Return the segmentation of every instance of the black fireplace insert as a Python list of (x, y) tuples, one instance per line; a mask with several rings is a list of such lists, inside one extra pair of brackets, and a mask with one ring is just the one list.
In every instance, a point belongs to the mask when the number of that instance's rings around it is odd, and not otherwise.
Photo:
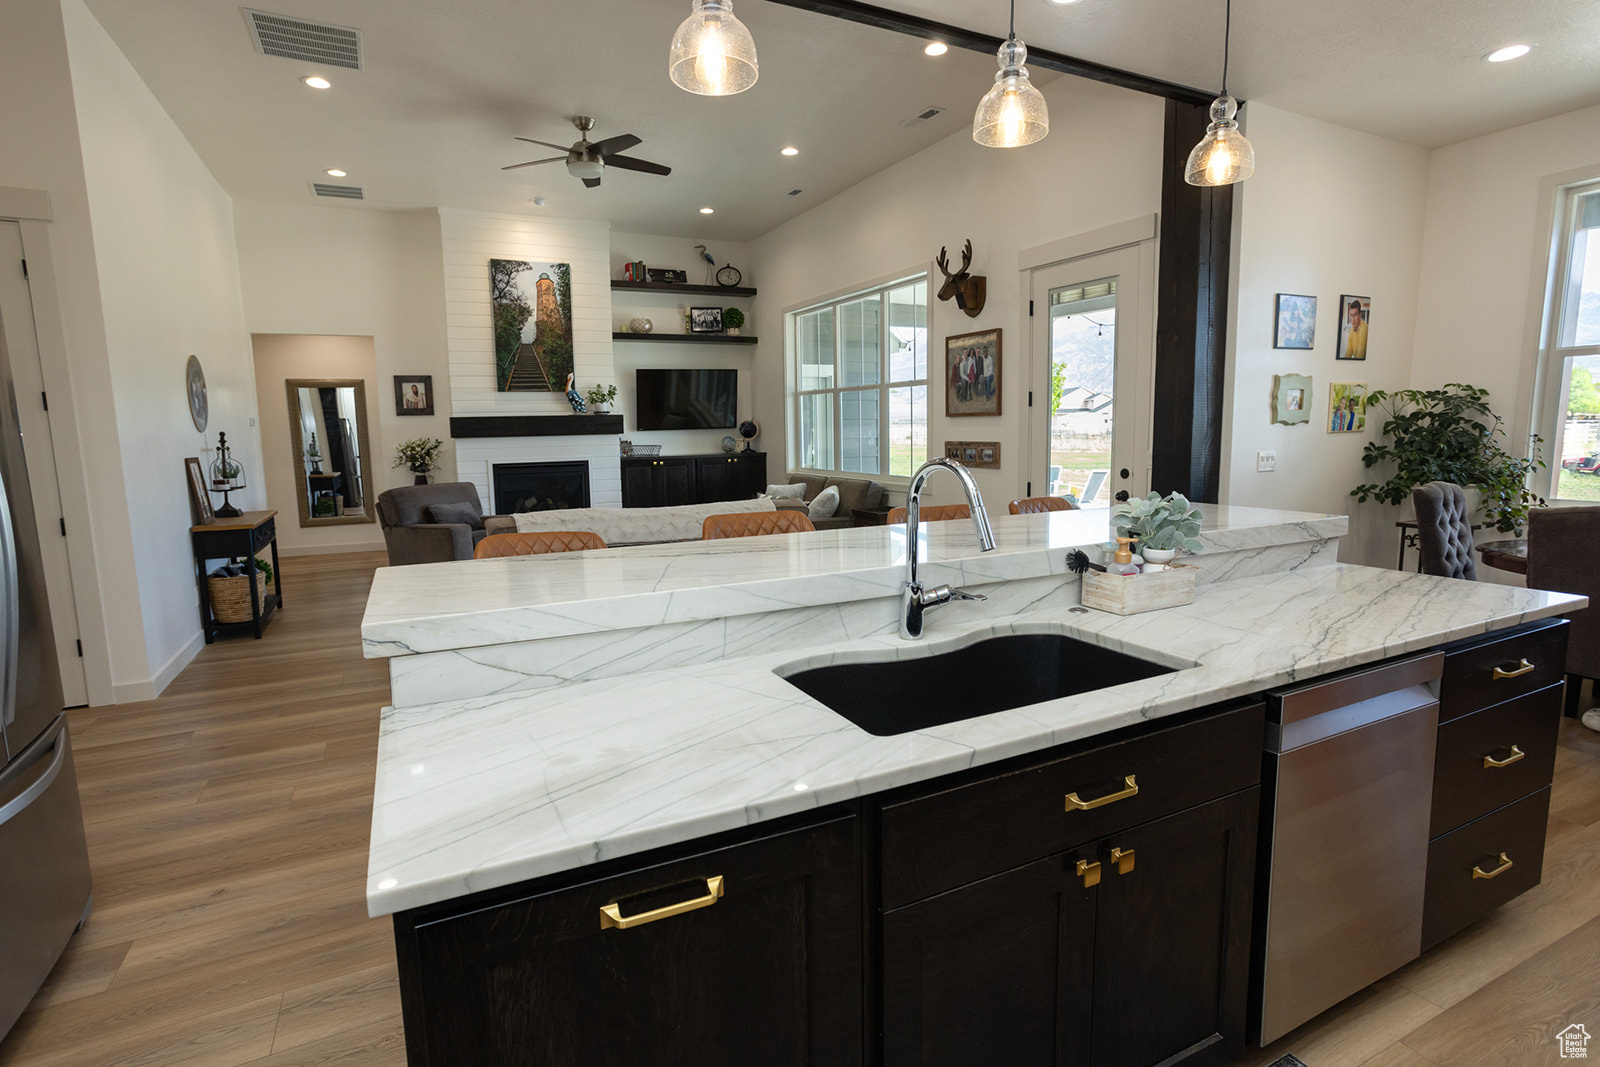
[(494, 464), (492, 470), (494, 510), (496, 514), (508, 515), (523, 512), (590, 507), (590, 487), (587, 461), (539, 463)]

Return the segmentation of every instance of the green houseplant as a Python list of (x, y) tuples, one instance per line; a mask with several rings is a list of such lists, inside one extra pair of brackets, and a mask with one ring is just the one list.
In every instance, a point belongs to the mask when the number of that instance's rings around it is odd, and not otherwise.
[(723, 327), (727, 334), (734, 336), (739, 335), (740, 331), (746, 320), (744, 313), (740, 309), (731, 307), (724, 309), (722, 317)]
[(396, 447), (396, 459), (392, 467), (405, 467), (416, 475), (415, 484), (426, 484), (429, 472), (438, 467), (438, 458), (444, 443), (438, 438), (421, 437), (403, 442)]
[(1368, 469), (1392, 463), (1394, 471), (1386, 481), (1360, 484), (1350, 494), (1362, 502), (1374, 500), (1397, 505), (1409, 499), (1414, 488), (1436, 480), (1479, 488), (1482, 496), (1481, 508), (1484, 523), (1498, 531), (1521, 534), (1530, 510), (1546, 502), (1528, 489), (1525, 480), (1533, 470), (1546, 466), (1540, 455), (1541, 438), (1533, 436), (1528, 456), (1518, 457), (1507, 452), (1501, 442), (1506, 436), (1501, 419), (1487, 404), (1488, 390), (1461, 383), (1450, 383), (1437, 390), (1372, 391), (1367, 397), (1367, 407), (1381, 406), (1387, 416), (1381, 428), (1382, 441), (1367, 442), (1361, 460)]
[(1118, 536), (1139, 538), (1136, 551), (1176, 552), (1182, 550), (1196, 551), (1202, 546), (1197, 539), (1201, 529), (1202, 515), (1183, 494), (1174, 492), (1165, 496), (1153, 492), (1145, 498), (1115, 505), (1112, 510), (1112, 519)]
[(588, 388), (584, 394), (587, 403), (593, 409), (594, 413), (603, 414), (615, 399), (617, 392), (616, 385), (601, 386), (597, 385)]

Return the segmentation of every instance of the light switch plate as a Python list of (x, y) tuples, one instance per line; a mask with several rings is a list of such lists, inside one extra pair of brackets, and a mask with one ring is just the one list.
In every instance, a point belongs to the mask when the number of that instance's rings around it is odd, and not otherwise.
[(1257, 472), (1272, 472), (1276, 470), (1276, 451), (1257, 451)]

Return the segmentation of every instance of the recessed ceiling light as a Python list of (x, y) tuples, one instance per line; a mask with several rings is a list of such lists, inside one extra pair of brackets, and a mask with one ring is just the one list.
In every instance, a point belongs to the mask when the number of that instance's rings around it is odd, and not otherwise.
[(932, 41), (923, 49), (926, 55), (935, 57), (943, 55), (948, 51), (948, 45), (940, 41)]
[(1532, 50), (1532, 46), (1525, 44), (1513, 44), (1495, 50), (1482, 57), (1490, 63), (1504, 62), (1525, 56)]
[(312, 75), (302, 79), (303, 83), (312, 88), (317, 89), (330, 89), (332, 83), (327, 79), (320, 76)]
[(1069, 4), (1077, 2), (1077, 0), (1048, 0), (1049, 3), (1058, 6), (1065, 6)]
[(542, 207), (546, 205), (547, 201), (545, 197), (537, 196), (530, 199), (530, 202), (537, 207)]
[(347, 176), (347, 172), (344, 170), (336, 168), (330, 168), (325, 172), (328, 176), (341, 178)]
[(798, 148), (791, 146), (787, 146), (782, 149), (780, 154), (784, 156), (795, 156), (799, 154)]
[(710, 207), (703, 207), (699, 209), (699, 213), (708, 215), (714, 213), (714, 209)]

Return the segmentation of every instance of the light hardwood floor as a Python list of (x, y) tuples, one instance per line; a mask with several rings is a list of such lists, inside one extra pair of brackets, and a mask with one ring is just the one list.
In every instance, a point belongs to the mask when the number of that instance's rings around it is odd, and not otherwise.
[[(379, 709), (389, 697), (384, 663), (361, 658), (357, 625), (380, 554), (285, 558), (287, 609), (271, 622), (262, 641), (236, 637), (208, 646), (156, 702), (72, 712), (71, 722), (95, 882), (95, 911), (29, 1010), (0, 1046), (0, 1067), (23, 1065), (400, 1065), (405, 1061), (389, 921), (367, 919), (363, 895)], [(1243, 1062), (1254, 1067), (1291, 1051), (1312, 1067), (1444, 1067), (1558, 1062), (1551, 1036), (1570, 1022), (1584, 1022), (1600, 1046), (1600, 737), (1567, 720), (1558, 764), (1543, 885), (1411, 965)]]

